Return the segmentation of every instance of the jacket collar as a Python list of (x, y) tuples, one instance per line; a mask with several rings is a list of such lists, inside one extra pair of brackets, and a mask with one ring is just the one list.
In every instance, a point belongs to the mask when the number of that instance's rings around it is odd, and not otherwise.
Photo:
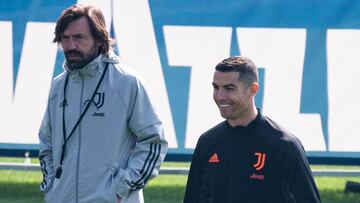
[(234, 130), (238, 132), (248, 132), (254, 130), (260, 130), (259, 127), (263, 126), (261, 125), (264, 121), (264, 118), (262, 114), (261, 115), (261, 111), (258, 107), (257, 109), (257, 114), (256, 118), (252, 121), (246, 126), (238, 126), (232, 127), (226, 120), (226, 124), (229, 128)]
[(80, 69), (71, 70), (68, 66), (66, 59), (63, 64), (63, 68), (69, 73), (71, 78), (74, 79), (78, 79), (90, 77), (93, 77), (99, 74), (101, 74), (105, 66), (102, 64), (107, 63), (111, 63), (115, 64), (120, 62), (119, 61), (118, 55), (117, 57), (114, 52), (110, 51), (107, 55), (101, 54), (94, 59), (89, 63), (82, 68)]

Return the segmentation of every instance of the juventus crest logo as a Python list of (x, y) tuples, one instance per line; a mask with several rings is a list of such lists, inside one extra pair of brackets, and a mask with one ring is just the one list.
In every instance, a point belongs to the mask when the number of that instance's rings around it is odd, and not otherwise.
[(264, 167), (265, 163), (266, 155), (265, 153), (256, 152), (255, 154), (257, 157), (257, 161), (253, 166), (256, 170), (260, 170)]
[[(103, 92), (101, 93), (96, 93), (93, 101), (92, 101), (95, 105), (97, 108), (97, 109), (101, 108), (104, 104), (105, 97), (105, 93)], [(87, 102), (91, 102), (91, 100), (87, 100), (84, 102), (84, 106), (88, 105), (87, 104)]]

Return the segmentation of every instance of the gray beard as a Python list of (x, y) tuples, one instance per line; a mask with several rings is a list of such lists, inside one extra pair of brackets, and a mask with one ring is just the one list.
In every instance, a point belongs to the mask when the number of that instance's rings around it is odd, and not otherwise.
[(100, 54), (97, 50), (96, 51), (97, 47), (93, 47), (91, 51), (92, 51), (93, 55), (92, 56), (86, 55), (82, 55), (81, 60), (79, 61), (77, 61), (71, 62), (67, 57), (65, 53), (66, 63), (67, 65), (70, 70), (82, 69), (84, 67), (96, 58)]
[[(68, 61), (67, 60), (67, 65), (70, 70), (74, 70), (81, 69), (87, 65), (90, 61), (85, 64), (80, 64), (76, 62), (75, 63), (71, 63)], [(93, 60), (92, 58), (91, 62)]]
[(67, 60), (67, 64), (70, 70), (82, 69), (84, 67), (96, 58), (99, 55), (94, 55), (93, 57), (89, 58), (87, 59), (89, 60), (84, 60), (73, 62), (69, 62), (71, 61)]

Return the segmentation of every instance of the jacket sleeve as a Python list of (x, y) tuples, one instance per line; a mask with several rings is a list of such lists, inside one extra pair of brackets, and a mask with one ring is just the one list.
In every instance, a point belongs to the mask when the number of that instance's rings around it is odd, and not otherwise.
[(144, 86), (136, 77), (133, 84), (132, 93), (133, 101), (128, 110), (129, 114), (128, 127), (132, 133), (136, 136), (136, 142), (134, 147), (130, 154), (126, 168), (119, 169), (117, 176), (119, 180), (119, 183), (116, 189), (117, 194), (122, 197), (126, 196), (129, 191), (134, 190), (138, 190), (144, 187), (148, 181), (158, 175), (160, 167), (160, 165), (164, 159), (167, 151), (167, 142), (165, 138), (162, 123), (159, 118)]
[(49, 106), (48, 106), (41, 124), (40, 129), (38, 134), (40, 143), (39, 156), (40, 164), (43, 175), (43, 179), (40, 186), (40, 190), (43, 194), (47, 192), (50, 188), (52, 184), (54, 179), (53, 166), (52, 143), (51, 130), (51, 123), (50, 119)]
[(301, 143), (297, 138), (294, 138), (293, 142), (289, 142), (285, 149), (287, 153), (285, 168), (285, 181), (287, 184), (287, 189), (290, 190), (289, 194), (293, 194), (291, 198), (298, 202), (315, 203), (319, 203), (321, 202), (319, 193), (317, 188), (310, 168), (307, 159), (305, 152)]
[(184, 199), (184, 203), (196, 203), (209, 202), (208, 199), (210, 198), (209, 185), (208, 186), (206, 175), (204, 171), (204, 166), (202, 157), (206, 156), (202, 153), (202, 152), (201, 143), (203, 139), (200, 136), (200, 138), (195, 149), (193, 154), (189, 173), (185, 193)]

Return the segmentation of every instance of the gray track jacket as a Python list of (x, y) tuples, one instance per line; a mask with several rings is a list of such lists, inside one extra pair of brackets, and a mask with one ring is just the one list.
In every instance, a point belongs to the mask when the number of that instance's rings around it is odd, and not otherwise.
[[(45, 195), (45, 202), (71, 203), (92, 202), (96, 203), (107, 202), (116, 202), (116, 194), (122, 197), (122, 203), (138, 203), (142, 197), (140, 191), (149, 180), (158, 174), (159, 168), (167, 150), (167, 143), (164, 137), (162, 125), (148, 96), (147, 92), (138, 76), (120, 63), (118, 57), (110, 51), (109, 56), (101, 55), (81, 69), (71, 71), (64, 65), (65, 71), (54, 79), (50, 93), (47, 109), (39, 131), (40, 147), (40, 161), (44, 178), (40, 188)], [(67, 143), (63, 165), (63, 172), (59, 179), (54, 178), (55, 170), (59, 165), (63, 141), (63, 106), (65, 106), (65, 123), (67, 136), (77, 121), (86, 105), (89, 101), (102, 74), (106, 63), (109, 63), (108, 69), (93, 101), (81, 122)], [(67, 73), (69, 76), (66, 94), (67, 103), (63, 104), (64, 96), (64, 84)]]

